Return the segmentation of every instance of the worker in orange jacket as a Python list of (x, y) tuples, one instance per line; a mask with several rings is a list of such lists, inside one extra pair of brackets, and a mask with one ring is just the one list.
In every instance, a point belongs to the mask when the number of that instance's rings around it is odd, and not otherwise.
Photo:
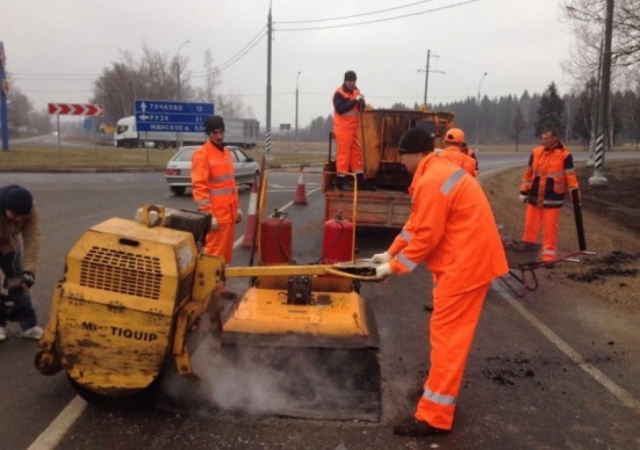
[(476, 177), (479, 173), (479, 165), (475, 151), (473, 149), (469, 148), (466, 142), (464, 142), (460, 145), (460, 149), (462, 153), (474, 159), (475, 163)]
[(205, 254), (223, 256), (227, 265), (231, 263), (236, 224), (242, 220), (242, 212), (239, 206), (238, 191), (235, 180), (233, 162), (231, 153), (223, 144), (225, 133), (225, 126), (222, 116), (209, 116), (204, 123), (207, 141), (193, 153), (191, 174), (193, 197), (199, 211), (211, 213), (211, 231), (207, 237), (204, 250)]
[(332, 100), (334, 109), (333, 118), (333, 132), (335, 136), (337, 149), (336, 154), (336, 166), (337, 176), (335, 180), (336, 188), (340, 190), (350, 190), (345, 175), (350, 172), (356, 174), (357, 182), (362, 184), (364, 180), (363, 172), (362, 151), (360, 144), (360, 114), (365, 105), (364, 97), (356, 86), (357, 77), (355, 71), (347, 71), (344, 76), (344, 83), (336, 89)]
[(557, 132), (552, 129), (547, 129), (541, 136), (542, 144), (533, 149), (520, 186), (519, 200), (526, 204), (525, 223), (522, 241), (537, 243), (541, 223), (543, 228), (542, 239), (542, 261), (555, 261), (558, 257), (557, 250), (557, 244), (560, 212), (566, 195), (568, 191), (577, 190), (580, 197), (579, 185), (574, 166), (572, 156), (567, 147), (558, 139)]
[(475, 177), (477, 175), (476, 166), (476, 161), (471, 157), (465, 154), (461, 151), (461, 147), (465, 140), (465, 136), (463, 130), (456, 128), (450, 128), (445, 134), (444, 143), (445, 141), (445, 148), (440, 154), (440, 156), (447, 159), (460, 167), (461, 167), (471, 175)]
[(433, 291), (435, 308), (430, 320), (431, 368), (414, 416), (401, 420), (394, 425), (394, 433), (405, 436), (418, 437), (448, 432), (452, 428), (457, 399), (468, 355), (483, 304), (492, 280), (509, 272), (503, 247), (490, 205), (479, 183), (463, 169), (433, 152), (433, 142), (429, 133), (419, 127), (410, 130), (401, 138), (399, 151), (402, 156), (402, 162), (414, 176), (409, 192), (412, 198), (412, 211), (409, 219), (387, 252), (374, 255), (372, 261), (380, 263), (376, 270), (377, 277), (409, 273), (424, 260), (436, 282)]

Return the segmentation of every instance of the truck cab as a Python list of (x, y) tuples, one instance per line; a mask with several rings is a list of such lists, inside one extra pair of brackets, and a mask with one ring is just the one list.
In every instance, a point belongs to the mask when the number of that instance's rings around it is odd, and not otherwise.
[(125, 117), (117, 121), (114, 136), (114, 146), (117, 147), (131, 148), (138, 147), (139, 143), (136, 127), (135, 116), (131, 116), (129, 117)]

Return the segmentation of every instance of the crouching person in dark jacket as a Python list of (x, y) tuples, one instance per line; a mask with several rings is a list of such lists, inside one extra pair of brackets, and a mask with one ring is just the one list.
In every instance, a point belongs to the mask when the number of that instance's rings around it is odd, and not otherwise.
[(37, 325), (36, 314), (32, 304), (29, 290), (35, 282), (35, 274), (39, 255), (41, 239), (38, 217), (32, 194), (26, 189), (16, 184), (0, 187), (0, 268), (7, 280), (20, 276), (21, 286), (8, 292), (6, 286), (1, 286), (4, 304), (0, 304), (0, 342), (7, 339), (7, 320), (17, 321), (22, 329), (22, 338), (39, 340), (42, 336), (44, 330)]

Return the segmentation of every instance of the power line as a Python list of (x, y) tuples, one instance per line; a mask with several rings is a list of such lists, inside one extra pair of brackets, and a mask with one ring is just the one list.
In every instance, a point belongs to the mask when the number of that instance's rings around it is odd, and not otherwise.
[(61, 73), (57, 74), (53, 74), (31, 73), (22, 73), (10, 72), (9, 71), (10, 75), (21, 76), (36, 76), (41, 77), (39, 76), (47, 77), (51, 76), (56, 77), (61, 76), (59, 77), (78, 76), (98, 76), (101, 74), (97, 73), (92, 73), (72, 74), (74, 73), (68, 74)]
[(274, 23), (288, 24), (307, 23), (321, 22), (342, 20), (365, 16), (378, 14), (395, 10), (409, 7), (424, 3), (430, 2), (435, 0), (421, 0), (423, 1), (416, 2), (409, 4), (386, 9), (374, 11), (370, 12), (338, 17), (322, 19), (317, 19), (294, 21), (278, 21)]
[(216, 72), (220, 72), (226, 69), (237, 62), (259, 43), (266, 35), (266, 24), (245, 46), (234, 55), (225, 61), (215, 67), (213, 71), (193, 72), (199, 74), (192, 77), (197, 78), (204, 77)]
[(425, 14), (453, 8), (476, 2), (481, 0), (468, 0), (462, 2), (428, 10), (414, 13), (407, 14), (391, 17), (367, 21), (348, 24), (301, 28), (278, 28), (278, 31), (303, 31), (329, 29), (342, 28), (390, 21), (410, 17), (417, 16)]
[(532, 64), (522, 65), (493, 65), (495, 64), (488, 65), (485, 61), (485, 63), (480, 64), (464, 61), (464, 62), (451, 59), (447, 57), (441, 57), (441, 60), (449, 62), (466, 66), (470, 66), (486, 68), (492, 69), (501, 68), (529, 68), (544, 67), (557, 66), (558, 63)]

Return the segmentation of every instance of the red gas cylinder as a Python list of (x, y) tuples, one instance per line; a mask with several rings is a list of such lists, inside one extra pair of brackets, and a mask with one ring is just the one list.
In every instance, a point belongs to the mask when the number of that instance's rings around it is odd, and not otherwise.
[(290, 263), (292, 258), (292, 223), (287, 217), (286, 213), (282, 213), (277, 210), (271, 216), (260, 223), (260, 264), (266, 265), (277, 264)]
[(353, 223), (343, 218), (339, 212), (337, 217), (326, 222), (325, 221), (323, 239), (322, 260), (323, 264), (332, 264), (340, 262), (353, 261)]

